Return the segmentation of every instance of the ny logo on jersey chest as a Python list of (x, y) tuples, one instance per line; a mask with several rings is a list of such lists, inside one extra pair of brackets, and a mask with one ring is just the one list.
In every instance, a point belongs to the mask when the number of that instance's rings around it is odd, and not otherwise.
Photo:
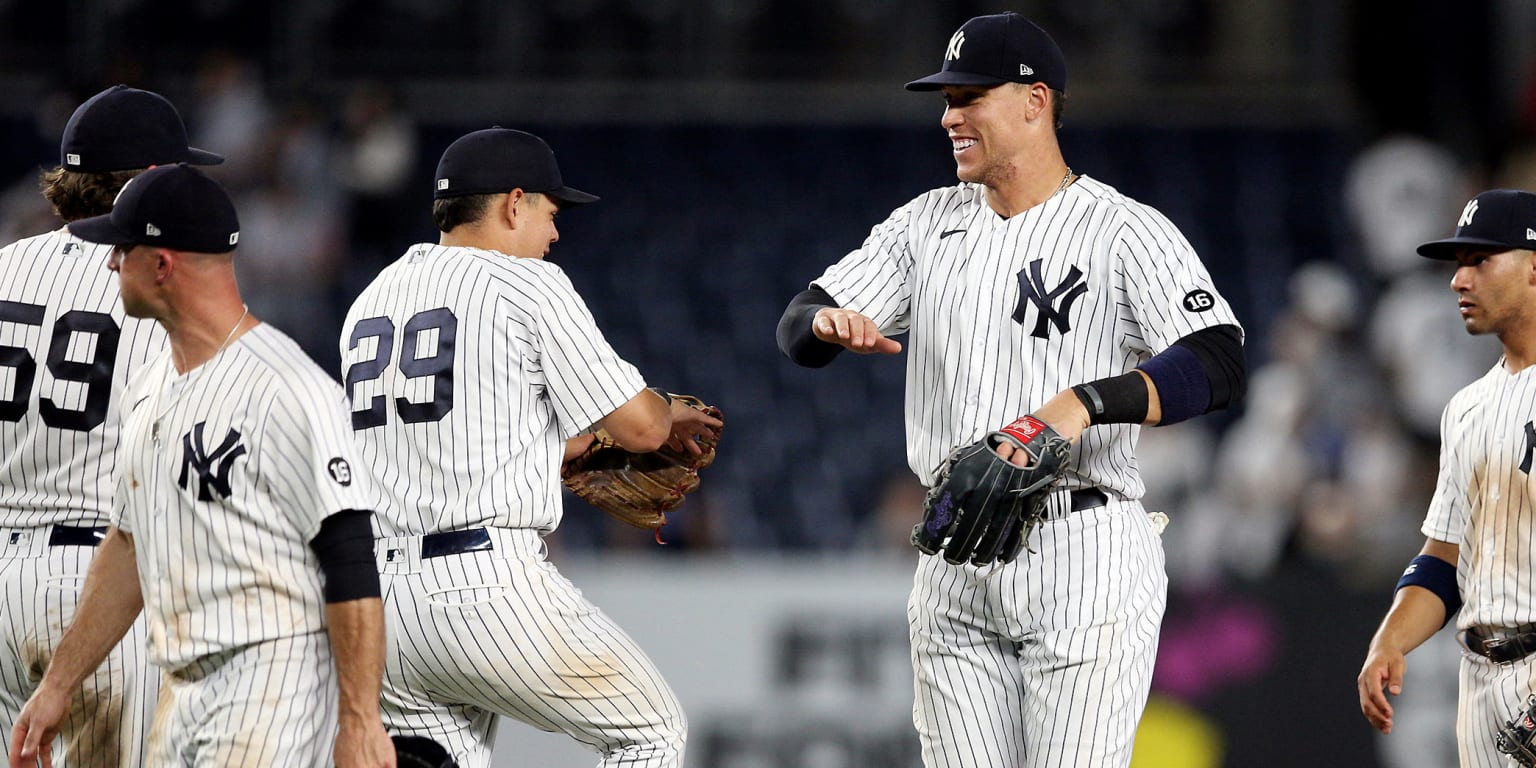
[(1031, 336), (1047, 340), (1052, 324), (1063, 336), (1071, 330), (1069, 316), (1073, 304), (1088, 290), (1084, 273), (1073, 265), (1062, 281), (1047, 291), (1042, 273), (1043, 260), (1037, 259), (1029, 263), (1027, 269), (1018, 271), (1017, 276), (1021, 290), (1020, 299), (1011, 319), (1022, 325), (1026, 322), (1029, 306), (1033, 305), (1037, 310), (1037, 318)]
[(1523, 459), (1519, 467), (1520, 471), (1529, 475), (1533, 465), (1533, 460), (1536, 460), (1536, 422), (1527, 422), (1524, 426), (1524, 434)]
[(228, 498), (232, 492), (229, 479), (235, 460), (247, 452), (246, 447), (240, 443), (241, 434), (233, 428), (229, 430), (221, 443), (210, 452), (204, 439), (205, 422), (199, 422), (190, 432), (183, 436), (184, 451), (178, 483), (183, 490), (191, 490), (193, 482), (198, 485), (198, 500), (203, 501), (212, 501), (216, 493), (220, 499)]

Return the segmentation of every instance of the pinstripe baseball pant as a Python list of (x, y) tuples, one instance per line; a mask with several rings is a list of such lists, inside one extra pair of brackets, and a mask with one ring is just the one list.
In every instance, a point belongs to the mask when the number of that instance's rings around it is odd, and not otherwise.
[(319, 632), (260, 642), (202, 658), (178, 670), (163, 673), (159, 704), (149, 738), (149, 768), (295, 768), (299, 766), (330, 766), (337, 732), (339, 688), (328, 633)]
[(670, 768), (683, 764), (686, 719), (672, 690), (636, 643), (545, 560), (542, 537), (528, 529), (488, 529), (494, 549), (422, 558), (420, 536), (376, 540), (389, 640), (382, 703), (384, 726), (392, 734), (429, 736), (445, 746), (464, 768), (489, 766), (497, 716), (509, 716), (549, 732), (562, 732), (600, 753), (603, 768)]
[(1128, 766), (1136, 728), (1148, 697), (1167, 590), (1161, 541), (1138, 502), (1112, 500), (1105, 506), (1063, 514), (1040, 525), (1015, 563), (992, 567), (951, 565), (938, 556), (920, 558), (908, 610), (916, 692), (914, 714), (925, 766), (936, 768), (1050, 768)]
[[(0, 628), (0, 752), (8, 753), (11, 733), (20, 710), (35, 690), (63, 633), (73, 620), (80, 594), (95, 548), (87, 546), (49, 546), (52, 525), (30, 528), (0, 528), (0, 602), (5, 606)], [(56, 768), (137, 768), (143, 764), (142, 748), (155, 704), (159, 673), (148, 669), (145, 657), (145, 621), (142, 615), (77, 693), (54, 750)]]
[(1479, 655), (1463, 650), (1459, 673), (1459, 689), (1456, 730), (1460, 765), (1464, 768), (1503, 768), (1511, 764), (1508, 757), (1497, 750), (1495, 740), (1500, 726), (1525, 710), (1527, 697), (1536, 690), (1536, 655), (1505, 664), (1499, 664)]

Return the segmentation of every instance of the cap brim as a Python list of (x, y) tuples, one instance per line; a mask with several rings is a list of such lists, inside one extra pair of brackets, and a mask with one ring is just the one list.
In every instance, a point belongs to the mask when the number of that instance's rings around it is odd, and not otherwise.
[(1475, 250), (1495, 250), (1500, 251), (1525, 247), (1521, 245), (1512, 245), (1499, 241), (1484, 238), (1462, 237), (1455, 237), (1424, 243), (1416, 249), (1419, 255), (1427, 258), (1443, 260), (1455, 260), (1457, 251), (1470, 249)]
[(71, 234), (87, 242), (115, 245), (123, 245), (135, 242), (133, 235), (120, 229), (111, 222), (109, 214), (70, 222), (67, 226)]
[(567, 186), (544, 193), (559, 200), (568, 205), (579, 205), (599, 201), (599, 197)]
[(225, 162), (225, 158), (220, 155), (200, 149), (188, 147), (188, 157), (184, 162), (195, 165), (218, 165)]
[(996, 76), (956, 71), (942, 71), (930, 76), (909, 82), (904, 86), (909, 91), (931, 91), (938, 90), (945, 86), (993, 86), (1008, 82)]

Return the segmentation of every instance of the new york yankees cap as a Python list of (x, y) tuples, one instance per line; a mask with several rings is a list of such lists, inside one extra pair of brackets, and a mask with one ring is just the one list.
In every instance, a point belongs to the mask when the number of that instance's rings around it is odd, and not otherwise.
[(1527, 191), (1508, 189), (1495, 189), (1480, 193), (1465, 205), (1458, 221), (1454, 236), (1420, 245), (1416, 252), (1427, 258), (1446, 260), (1455, 259), (1457, 251), (1462, 249), (1483, 250), (1536, 249), (1536, 194)]
[(1007, 82), (1026, 83), (1040, 82), (1057, 91), (1066, 91), (1066, 65), (1062, 52), (1053, 39), (1040, 27), (1018, 13), (1009, 12), (975, 17), (964, 23), (948, 41), (941, 72), (907, 83), (906, 89), (914, 91), (934, 91), (946, 86), (993, 86)]
[(153, 168), (133, 178), (122, 188), (109, 214), (80, 220), (67, 224), (71, 233), (85, 241), (115, 245), (146, 245), (199, 253), (225, 253), (235, 249), (239, 236), (238, 218), (230, 197), (218, 183), (189, 165), (177, 164)]
[(471, 195), (507, 193), (514, 189), (547, 194), (569, 205), (591, 203), (601, 198), (565, 185), (552, 150), (540, 137), (523, 131), (497, 127), (472, 132), (454, 141), (444, 152), (437, 167), (434, 180), (434, 198), (439, 199)]
[(61, 141), (60, 165), (68, 171), (103, 172), (136, 169), (182, 162), (213, 166), (225, 161), (221, 155), (190, 147), (182, 118), (170, 102), (158, 94), (120, 84), (101, 91), (80, 105), (67, 121)]

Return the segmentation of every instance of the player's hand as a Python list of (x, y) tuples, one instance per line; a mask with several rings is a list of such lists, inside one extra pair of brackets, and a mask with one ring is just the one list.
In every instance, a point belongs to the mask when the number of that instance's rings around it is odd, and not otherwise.
[(334, 749), (335, 768), (396, 768), (396, 749), (379, 720), (364, 721), (359, 719), (342, 717)]
[(699, 439), (718, 440), (723, 421), (707, 412), (691, 406), (679, 399), (674, 399), (671, 405), (672, 427), (666, 445), (674, 451), (685, 451), (696, 456), (701, 455), (705, 452), (698, 442)]
[(1402, 682), (1406, 667), (1406, 659), (1403, 653), (1372, 646), (1357, 681), (1361, 710), (1371, 725), (1386, 735), (1392, 730), (1393, 709), (1385, 694), (1399, 695), (1402, 690)]
[(812, 322), (813, 333), (821, 341), (839, 345), (851, 351), (861, 354), (877, 353), (882, 354), (898, 354), (902, 348), (900, 343), (883, 335), (876, 324), (867, 317), (853, 310), (829, 307), (818, 310)]
[(51, 752), (52, 744), (69, 709), (70, 697), (67, 692), (60, 692), (49, 686), (40, 686), (22, 709), (10, 736), (10, 768), (35, 768), (39, 764), (45, 768), (53, 768)]

